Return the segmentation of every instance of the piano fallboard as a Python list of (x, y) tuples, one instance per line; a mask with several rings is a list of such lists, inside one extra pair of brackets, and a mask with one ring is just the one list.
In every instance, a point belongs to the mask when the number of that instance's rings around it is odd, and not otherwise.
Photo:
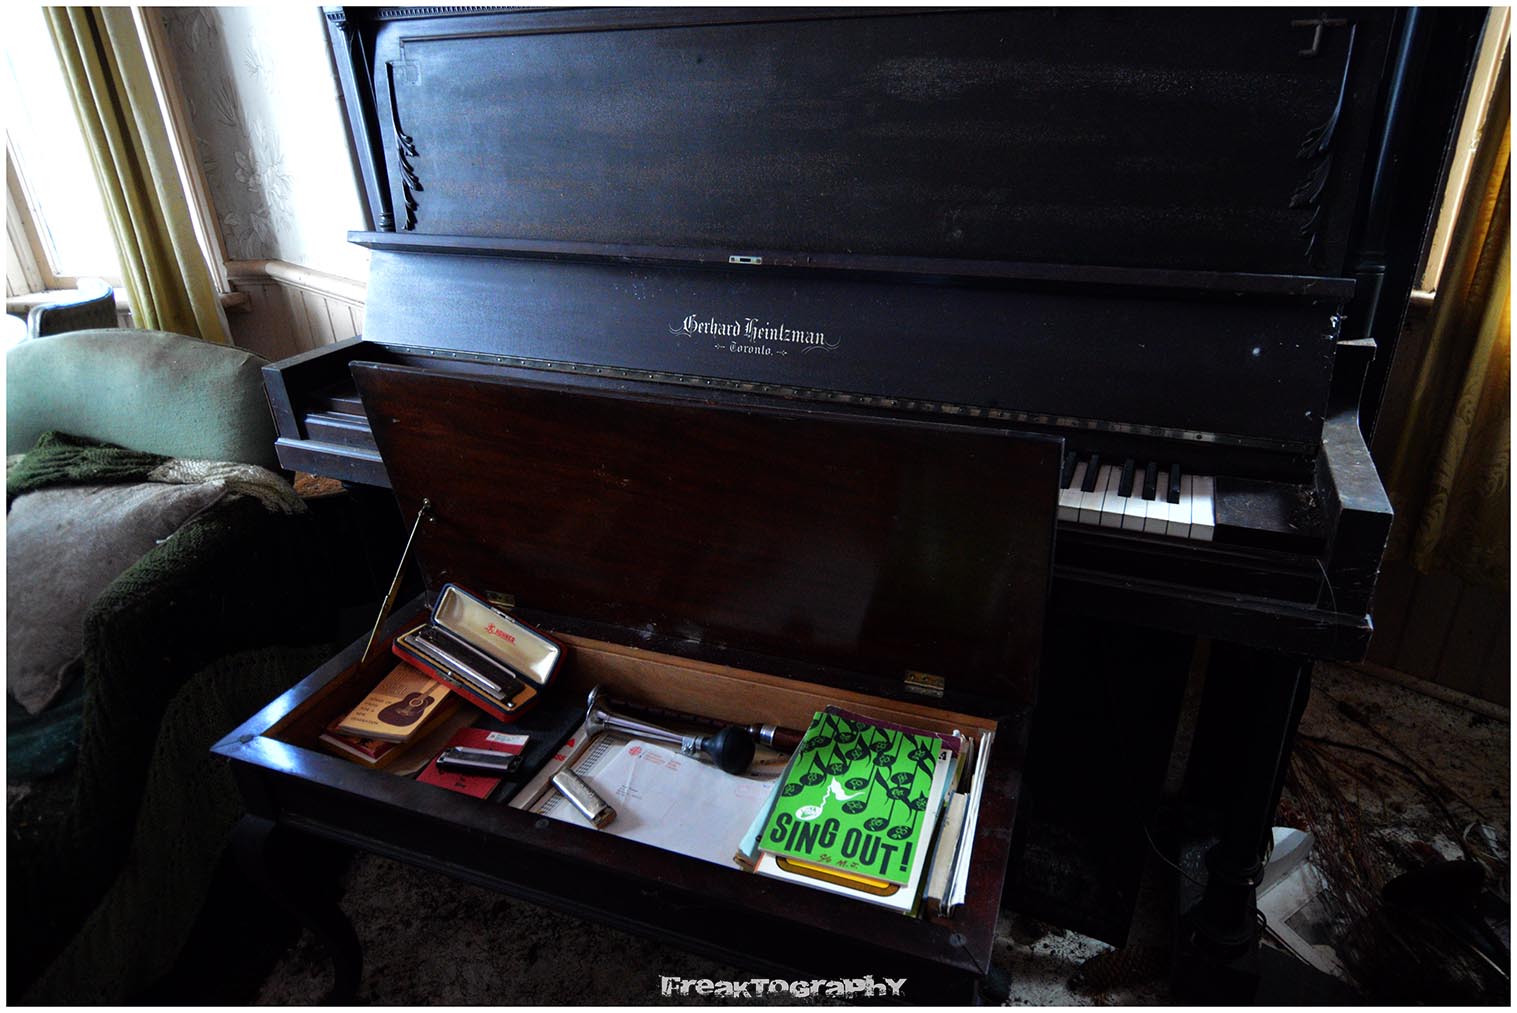
[(946, 403), (1012, 422), (1050, 423), (1282, 451), (1312, 452), (1325, 418), (1341, 313), (1352, 282), (1279, 280), (1274, 291), (1247, 291), (1248, 279), (1188, 276), (1183, 284), (1155, 285), (1149, 273), (1109, 271), (1098, 284), (1075, 284), (1079, 272), (1045, 269), (1044, 278), (935, 276), (933, 263), (885, 277), (867, 271), (813, 272), (760, 265), (701, 267), (529, 258), (476, 247), (473, 252), (423, 252), (377, 240), (371, 263), (371, 288), (387, 294), (366, 310), (366, 339), (399, 347), (443, 347), (464, 355), (508, 354), (519, 359), (692, 376), (776, 388), (803, 388), (901, 402)]

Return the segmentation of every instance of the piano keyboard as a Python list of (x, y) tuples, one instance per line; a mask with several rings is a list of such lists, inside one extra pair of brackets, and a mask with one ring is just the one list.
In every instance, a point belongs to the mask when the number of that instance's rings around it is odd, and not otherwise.
[(1080, 455), (1070, 451), (1063, 460), (1058, 518), (1062, 522), (1124, 530), (1130, 532), (1211, 542), (1215, 529), (1215, 477), (1183, 474), (1178, 464), (1163, 468), (1154, 460), (1141, 464), (1134, 459), (1105, 463), (1099, 454)]

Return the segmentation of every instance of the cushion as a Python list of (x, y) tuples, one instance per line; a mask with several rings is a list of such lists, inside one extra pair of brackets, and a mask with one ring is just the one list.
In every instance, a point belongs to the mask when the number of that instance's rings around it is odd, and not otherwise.
[(278, 468), (274, 450), (275, 430), (262, 386), (261, 369), (267, 360), (241, 350), (166, 332), (124, 329), (81, 330), (17, 343), (7, 354), (7, 448), (11, 452), (28, 450), (43, 432), (55, 430), (170, 457), (239, 462)]
[(110, 583), (156, 545), (226, 493), (223, 486), (144, 484), (71, 486), (39, 490), (19, 497), (10, 508), (7, 525), (7, 679), (9, 694), (33, 715), (47, 706), (79, 669), (83, 650), (83, 619), (91, 604)]

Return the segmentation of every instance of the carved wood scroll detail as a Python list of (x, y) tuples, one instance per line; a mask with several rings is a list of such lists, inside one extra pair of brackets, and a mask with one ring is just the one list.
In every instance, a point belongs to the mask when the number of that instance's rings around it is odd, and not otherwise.
[(414, 64), (401, 64), (399, 76), (395, 62), (387, 62), (387, 68), (391, 117), (396, 140), (397, 159), (402, 175), (401, 185), (403, 198), (404, 218), (403, 231), (413, 231), (416, 224), (416, 212), (419, 206), (415, 195), (424, 189), (411, 159), (418, 156), (418, 150), (413, 139), (401, 126), (396, 89), (397, 76), (404, 78), (407, 73), (414, 73)]
[[(1289, 208), (1310, 210), (1310, 214), (1298, 230), (1297, 235), (1306, 241), (1302, 256), (1307, 263), (1315, 263), (1319, 254), (1319, 238), (1323, 211), (1322, 198), (1331, 174), (1333, 158), (1332, 148), (1347, 99), (1357, 26), (1348, 24), (1349, 32), (1339, 90), (1335, 104), (1325, 120), (1308, 131), (1297, 151), (1297, 158), (1309, 163), (1303, 178), (1291, 195)], [(1342, 21), (1320, 21), (1315, 23), (1316, 35), (1311, 49), (1300, 51), (1298, 55), (1308, 58), (1315, 56), (1319, 50), (1321, 33), (1324, 27), (1343, 25)], [(1313, 23), (1293, 22), (1293, 26), (1310, 27)]]

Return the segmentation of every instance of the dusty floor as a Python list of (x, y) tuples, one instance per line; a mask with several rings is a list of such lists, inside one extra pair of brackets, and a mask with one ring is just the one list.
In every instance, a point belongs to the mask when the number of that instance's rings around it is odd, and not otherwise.
[[(355, 863), (343, 906), (358, 929), (366, 954), (359, 1002), (386, 1005), (558, 1004), (593, 1005), (636, 1005), (693, 1002), (659, 995), (659, 975), (745, 981), (751, 973), (574, 918), (545, 911), (435, 874), (415, 872), (385, 859), (366, 857)], [(1082, 961), (1110, 947), (1079, 935), (1007, 915), (1000, 924), (996, 962), (1013, 980), (1012, 1005), (1089, 1005), (1097, 999), (1070, 992), (1066, 980)], [(262, 988), (259, 1003), (304, 1004), (319, 1002), (330, 985), (330, 966), (320, 946), (308, 934), (286, 955)], [(1162, 987), (1105, 992), (1101, 1003), (1154, 1004), (1166, 999)], [(393, 885), (401, 879), (425, 906), (404, 911)]]
[[(364, 944), (365, 966), (358, 1000), (373, 1004), (634, 1004), (680, 1002), (659, 996), (659, 975), (720, 979), (747, 979), (747, 973), (612, 930), (500, 897), (481, 889), (368, 856), (353, 863), (343, 905)], [(1351, 757), (1353, 773), (1344, 772), (1344, 797), (1360, 814), (1368, 835), (1378, 843), (1422, 840), (1451, 857), (1459, 852), (1450, 823), (1485, 822), (1493, 828), (1503, 854), (1509, 840), (1509, 724), (1348, 670), (1319, 669), (1312, 701), (1302, 723), (1303, 735), (1332, 741), (1310, 747)], [(1072, 991), (1067, 982), (1085, 959), (1110, 949), (1102, 943), (1006, 913), (1001, 920), (994, 963), (1010, 977), (1012, 1005), (1158, 1004), (1168, 1001), (1167, 988), (1159, 982), (1089, 994)], [(259, 1003), (302, 1004), (319, 1002), (330, 982), (330, 969), (321, 947), (307, 934), (282, 958), (261, 989)], [(1396, 760), (1447, 797), (1445, 814), (1405, 772), (1372, 755), (1345, 749), (1341, 744), (1360, 746)]]

